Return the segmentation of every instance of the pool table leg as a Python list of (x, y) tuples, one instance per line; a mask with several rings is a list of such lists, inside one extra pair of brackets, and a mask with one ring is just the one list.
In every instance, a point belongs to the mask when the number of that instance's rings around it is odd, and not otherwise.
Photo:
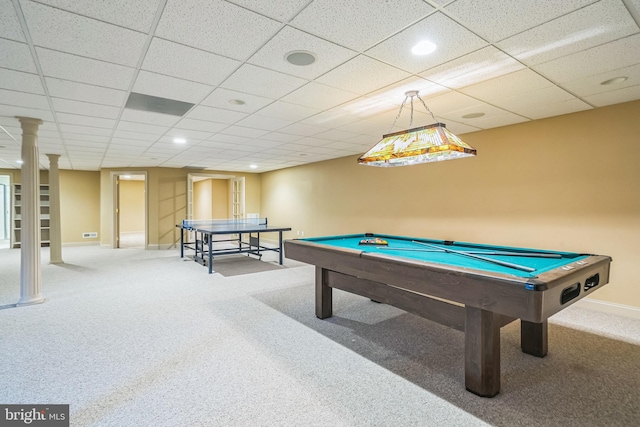
[(321, 319), (324, 319), (332, 316), (332, 288), (328, 285), (327, 270), (316, 266), (315, 276), (316, 306), (316, 316)]
[(500, 316), (493, 312), (466, 305), (465, 310), (466, 314), (465, 319), (465, 386), (467, 390), (482, 397), (492, 397), (499, 393), (500, 389)]
[(521, 320), (521, 348), (523, 352), (539, 357), (543, 357), (547, 354), (548, 348), (548, 324), (546, 319), (541, 323), (535, 323)]

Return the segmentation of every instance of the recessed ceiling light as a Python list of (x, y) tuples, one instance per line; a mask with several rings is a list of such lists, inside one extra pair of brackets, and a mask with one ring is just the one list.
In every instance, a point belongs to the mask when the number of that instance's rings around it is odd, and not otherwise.
[(305, 156), (308, 154), (304, 153), (300, 153), (300, 156)]
[(436, 45), (433, 43), (429, 41), (424, 40), (413, 46), (412, 50), (411, 50), (414, 55), (427, 55), (434, 52), (436, 49)]
[(316, 57), (312, 52), (304, 51), (293, 51), (286, 54), (285, 57), (286, 61), (294, 65), (301, 66), (307, 66), (312, 64), (316, 61)]
[(244, 105), (245, 103), (245, 101), (238, 99), (232, 99), (228, 101), (230, 104), (237, 105)]
[(481, 117), (485, 115), (485, 113), (479, 112), (477, 113), (473, 113), (467, 114), (462, 116), (462, 118), (467, 119), (471, 119)]
[(255, 164), (251, 164), (250, 167), (252, 169), (257, 169), (258, 166)]
[(17, 160), (16, 163), (21, 164), (25, 163), (21, 160)]
[(182, 138), (175, 138), (174, 137), (173, 142), (178, 144), (182, 144), (186, 143), (186, 139)]
[(629, 78), (625, 77), (621, 77), (623, 76), (619, 77), (618, 77), (607, 80), (600, 83), (602, 85), (608, 85), (620, 83), (625, 81)]

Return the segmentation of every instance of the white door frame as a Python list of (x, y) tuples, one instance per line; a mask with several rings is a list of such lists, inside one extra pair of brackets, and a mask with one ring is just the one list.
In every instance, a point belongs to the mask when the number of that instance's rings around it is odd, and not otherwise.
[(118, 240), (119, 240), (118, 229), (118, 215), (117, 208), (119, 203), (118, 199), (118, 192), (116, 189), (117, 181), (120, 176), (127, 175), (144, 175), (145, 203), (145, 239), (144, 248), (148, 249), (148, 211), (149, 213), (148, 204), (148, 175), (146, 171), (110, 171), (111, 178), (112, 192), (113, 197), (112, 214), (112, 238), (111, 247), (115, 249), (119, 247)]

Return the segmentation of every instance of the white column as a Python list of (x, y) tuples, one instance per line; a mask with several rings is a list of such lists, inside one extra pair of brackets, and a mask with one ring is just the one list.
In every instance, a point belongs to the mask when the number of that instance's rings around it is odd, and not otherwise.
[(56, 264), (63, 263), (61, 247), (61, 229), (60, 206), (60, 198), (59, 177), (58, 160), (61, 155), (55, 154), (46, 154), (49, 159), (50, 166), (49, 169), (49, 196), (50, 228), (49, 232), (50, 248), (50, 264)]
[(15, 117), (20, 121), (23, 133), (22, 138), (22, 151), (21, 186), (22, 196), (21, 201), (22, 205), (21, 210), (21, 295), (17, 306), (41, 303), (45, 300), (41, 293), (41, 252), (40, 221), (39, 184), (39, 160), (37, 142), (37, 132), (39, 125), (43, 123), (40, 119), (21, 117)]

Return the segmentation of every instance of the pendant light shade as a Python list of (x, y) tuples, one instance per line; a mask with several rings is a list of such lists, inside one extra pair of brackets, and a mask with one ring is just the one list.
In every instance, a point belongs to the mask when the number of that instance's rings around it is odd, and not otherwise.
[[(439, 123), (383, 135), (383, 139), (358, 159), (359, 164), (382, 167), (405, 166), (475, 156), (477, 151), (447, 129), (444, 123)], [(399, 117), (407, 98), (411, 96), (411, 114), (413, 119), (413, 96), (418, 97), (435, 121), (435, 118), (422, 99), (418, 96), (417, 91), (409, 91), (400, 109)]]

